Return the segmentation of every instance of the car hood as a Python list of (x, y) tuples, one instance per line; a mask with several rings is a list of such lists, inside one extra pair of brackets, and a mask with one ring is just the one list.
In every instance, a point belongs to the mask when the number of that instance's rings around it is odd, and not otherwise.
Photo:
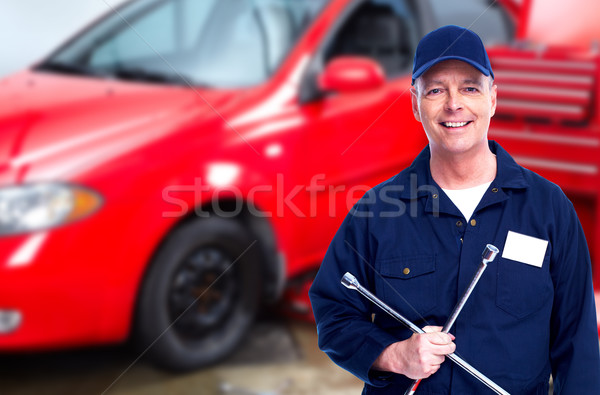
[(193, 89), (188, 87), (138, 83), (29, 71), (25, 71), (0, 81), (0, 184), (24, 182), (36, 180), (67, 180), (73, 178), (73, 174), (107, 159), (129, 151), (133, 148), (163, 138), (187, 120), (199, 119), (207, 122), (222, 116), (213, 109), (231, 107), (232, 103), (240, 100), (240, 93)]

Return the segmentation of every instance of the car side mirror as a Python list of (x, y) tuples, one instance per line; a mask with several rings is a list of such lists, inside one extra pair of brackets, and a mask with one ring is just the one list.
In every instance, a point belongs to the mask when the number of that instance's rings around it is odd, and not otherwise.
[(352, 56), (340, 56), (333, 59), (326, 65), (325, 70), (318, 76), (318, 86), (323, 91), (350, 92), (355, 92), (361, 90), (374, 89), (383, 85), (385, 81), (385, 72), (378, 62), (368, 57)]

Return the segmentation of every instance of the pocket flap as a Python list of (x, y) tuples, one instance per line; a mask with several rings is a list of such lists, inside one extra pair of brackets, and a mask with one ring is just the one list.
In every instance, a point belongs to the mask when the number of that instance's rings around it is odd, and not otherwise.
[(413, 256), (408, 256), (383, 260), (380, 261), (380, 272), (382, 276), (401, 279), (410, 279), (422, 275), (434, 272), (436, 264), (436, 255), (415, 255)]

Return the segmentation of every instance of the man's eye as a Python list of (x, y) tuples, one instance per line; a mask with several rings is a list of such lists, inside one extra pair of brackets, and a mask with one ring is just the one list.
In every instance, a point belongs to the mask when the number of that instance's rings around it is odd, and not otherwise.
[(466, 90), (468, 92), (477, 92), (477, 88), (473, 87), (467, 87)]
[(440, 89), (436, 88), (432, 89), (427, 93), (432, 94), (436, 94), (440, 93)]

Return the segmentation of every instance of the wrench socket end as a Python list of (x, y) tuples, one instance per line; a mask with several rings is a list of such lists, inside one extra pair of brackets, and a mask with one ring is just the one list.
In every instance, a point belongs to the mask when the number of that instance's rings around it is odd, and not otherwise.
[(483, 262), (487, 264), (488, 263), (493, 261), (498, 253), (499, 253), (499, 249), (493, 245), (491, 244), (487, 244), (482, 254), (482, 258)]
[(348, 272), (346, 273), (345, 273), (341, 280), (342, 285), (343, 285), (347, 288), (356, 290), (360, 284), (359, 283), (355, 276)]

